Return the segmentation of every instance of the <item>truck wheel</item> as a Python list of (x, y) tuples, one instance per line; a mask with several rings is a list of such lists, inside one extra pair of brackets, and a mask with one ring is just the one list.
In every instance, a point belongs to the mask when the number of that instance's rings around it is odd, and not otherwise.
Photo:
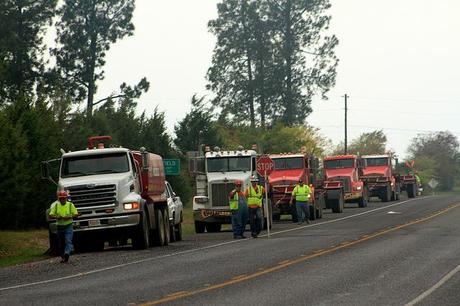
[(136, 230), (134, 237), (132, 239), (132, 243), (134, 248), (137, 249), (145, 249), (149, 247), (150, 243), (149, 227), (148, 225), (147, 214), (144, 210), (141, 215), (141, 222)]
[(367, 194), (367, 190), (365, 188), (362, 195), (362, 196), (359, 200), (358, 204), (360, 208), (368, 207), (367, 206), (368, 202), (367, 198), (368, 198)]
[(297, 213), (296, 206), (297, 205), (293, 204), (291, 206), (291, 213), (292, 221), (293, 223), (297, 223), (298, 222), (298, 218)]
[(340, 197), (340, 199), (334, 200), (333, 204), (332, 205), (331, 204), (333, 213), (343, 213), (344, 207), (344, 201), (343, 197)]
[(391, 186), (389, 185), (388, 184), (385, 188), (382, 198), (382, 202), (389, 202), (391, 198)]
[(200, 221), (195, 221), (195, 232), (198, 233), (204, 233), (205, 229), (205, 223)]
[(221, 230), (221, 228), (222, 224), (220, 223), (206, 223), (206, 229), (208, 233), (220, 232)]
[(178, 223), (178, 224), (174, 226), (175, 230), (175, 240), (177, 241), (181, 241), (182, 239), (182, 223)]
[(315, 205), (310, 205), (308, 206), (309, 212), (309, 217), (310, 215), (309, 219), (313, 221), (314, 219), (315, 221), (317, 216), (316, 213), (316, 209)]
[(171, 235), (170, 234), (170, 228), (169, 213), (167, 209), (163, 209), (162, 213), (163, 217), (164, 232), (165, 234), (164, 244), (163, 245), (165, 246), (169, 244)]
[(58, 256), (59, 254), (59, 249), (58, 238), (57, 234), (53, 233), (49, 230), (49, 255), (54, 256)]
[(175, 226), (174, 225), (170, 225), (169, 229), (170, 235), (169, 234), (170, 238), (170, 242), (175, 242), (176, 240), (175, 230)]
[(406, 186), (407, 192), (408, 197), (410, 198), (414, 198), (415, 196), (415, 186), (414, 184), (410, 184)]

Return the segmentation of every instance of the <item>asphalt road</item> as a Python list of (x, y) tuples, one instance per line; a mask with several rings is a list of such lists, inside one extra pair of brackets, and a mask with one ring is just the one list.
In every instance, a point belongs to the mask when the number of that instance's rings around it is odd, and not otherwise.
[(263, 237), (257, 239), (233, 240), (231, 232), (195, 235), (167, 247), (138, 251), (123, 248), (72, 256), (70, 264), (59, 264), (57, 259), (0, 269), (0, 305), (94, 305), (163, 304), (194, 305), (411, 305), (460, 305), (460, 239), (460, 196), (426, 197), (389, 203), (371, 202), (368, 208), (361, 208), (351, 205), (341, 214), (325, 213), (324, 218), (304, 226), (284, 222), (274, 224), (271, 238)]

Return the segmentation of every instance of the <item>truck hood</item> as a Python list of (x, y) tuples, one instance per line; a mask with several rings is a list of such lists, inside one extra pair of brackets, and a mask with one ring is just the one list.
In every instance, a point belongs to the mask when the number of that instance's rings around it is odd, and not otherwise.
[(246, 172), (228, 172), (224, 173), (220, 172), (216, 172), (208, 173), (207, 175), (208, 183), (211, 184), (214, 182), (222, 182), (226, 181), (230, 182), (234, 182), (235, 180), (239, 180), (243, 181), (243, 186), (247, 186), (249, 185), (250, 177), (253, 173), (248, 171)]
[(389, 177), (389, 170), (388, 166), (369, 166), (364, 169), (363, 170), (363, 175), (366, 176), (382, 176)]
[(119, 187), (130, 184), (134, 179), (130, 172), (123, 173), (113, 173), (107, 174), (93, 175), (74, 177), (64, 178), (60, 178), (59, 183), (59, 188), (66, 188), (70, 186), (74, 186), (91, 184), (100, 185), (111, 184), (115, 184)]
[(297, 183), (304, 173), (304, 169), (290, 169), (292, 170), (274, 171), (272, 172), (269, 177), (269, 182), (270, 184), (274, 184), (281, 183), (286, 181), (290, 181), (294, 183)]
[(354, 168), (340, 168), (336, 169), (325, 169), (325, 174), (328, 179), (330, 178), (339, 177), (352, 177)]

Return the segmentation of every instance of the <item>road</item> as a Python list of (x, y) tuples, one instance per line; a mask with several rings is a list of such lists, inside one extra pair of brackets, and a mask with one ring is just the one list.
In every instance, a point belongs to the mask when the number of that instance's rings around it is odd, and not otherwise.
[(54, 305), (58, 304), (77, 305), (154, 305), (158, 304), (185, 305), (422, 305), (460, 305), (460, 235), (460, 196), (431, 196), (388, 203), (373, 202), (366, 208), (357, 208), (352, 204), (341, 214), (325, 213), (324, 218), (309, 225), (300, 226), (287, 222), (275, 223), (271, 238), (232, 240), (230, 232), (189, 236), (184, 241), (165, 247), (139, 251), (116, 249), (72, 256), (70, 264), (59, 264), (57, 259), (0, 269), (0, 305)]

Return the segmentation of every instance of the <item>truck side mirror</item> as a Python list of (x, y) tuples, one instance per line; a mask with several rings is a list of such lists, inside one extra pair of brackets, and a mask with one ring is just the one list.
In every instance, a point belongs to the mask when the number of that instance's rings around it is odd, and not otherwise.
[(140, 148), (142, 163), (142, 171), (147, 172), (149, 168), (149, 154), (144, 147), (142, 147)]
[(44, 161), (42, 161), (40, 166), (41, 172), (41, 179), (44, 180), (48, 180), (50, 176), (49, 166), (48, 162)]

